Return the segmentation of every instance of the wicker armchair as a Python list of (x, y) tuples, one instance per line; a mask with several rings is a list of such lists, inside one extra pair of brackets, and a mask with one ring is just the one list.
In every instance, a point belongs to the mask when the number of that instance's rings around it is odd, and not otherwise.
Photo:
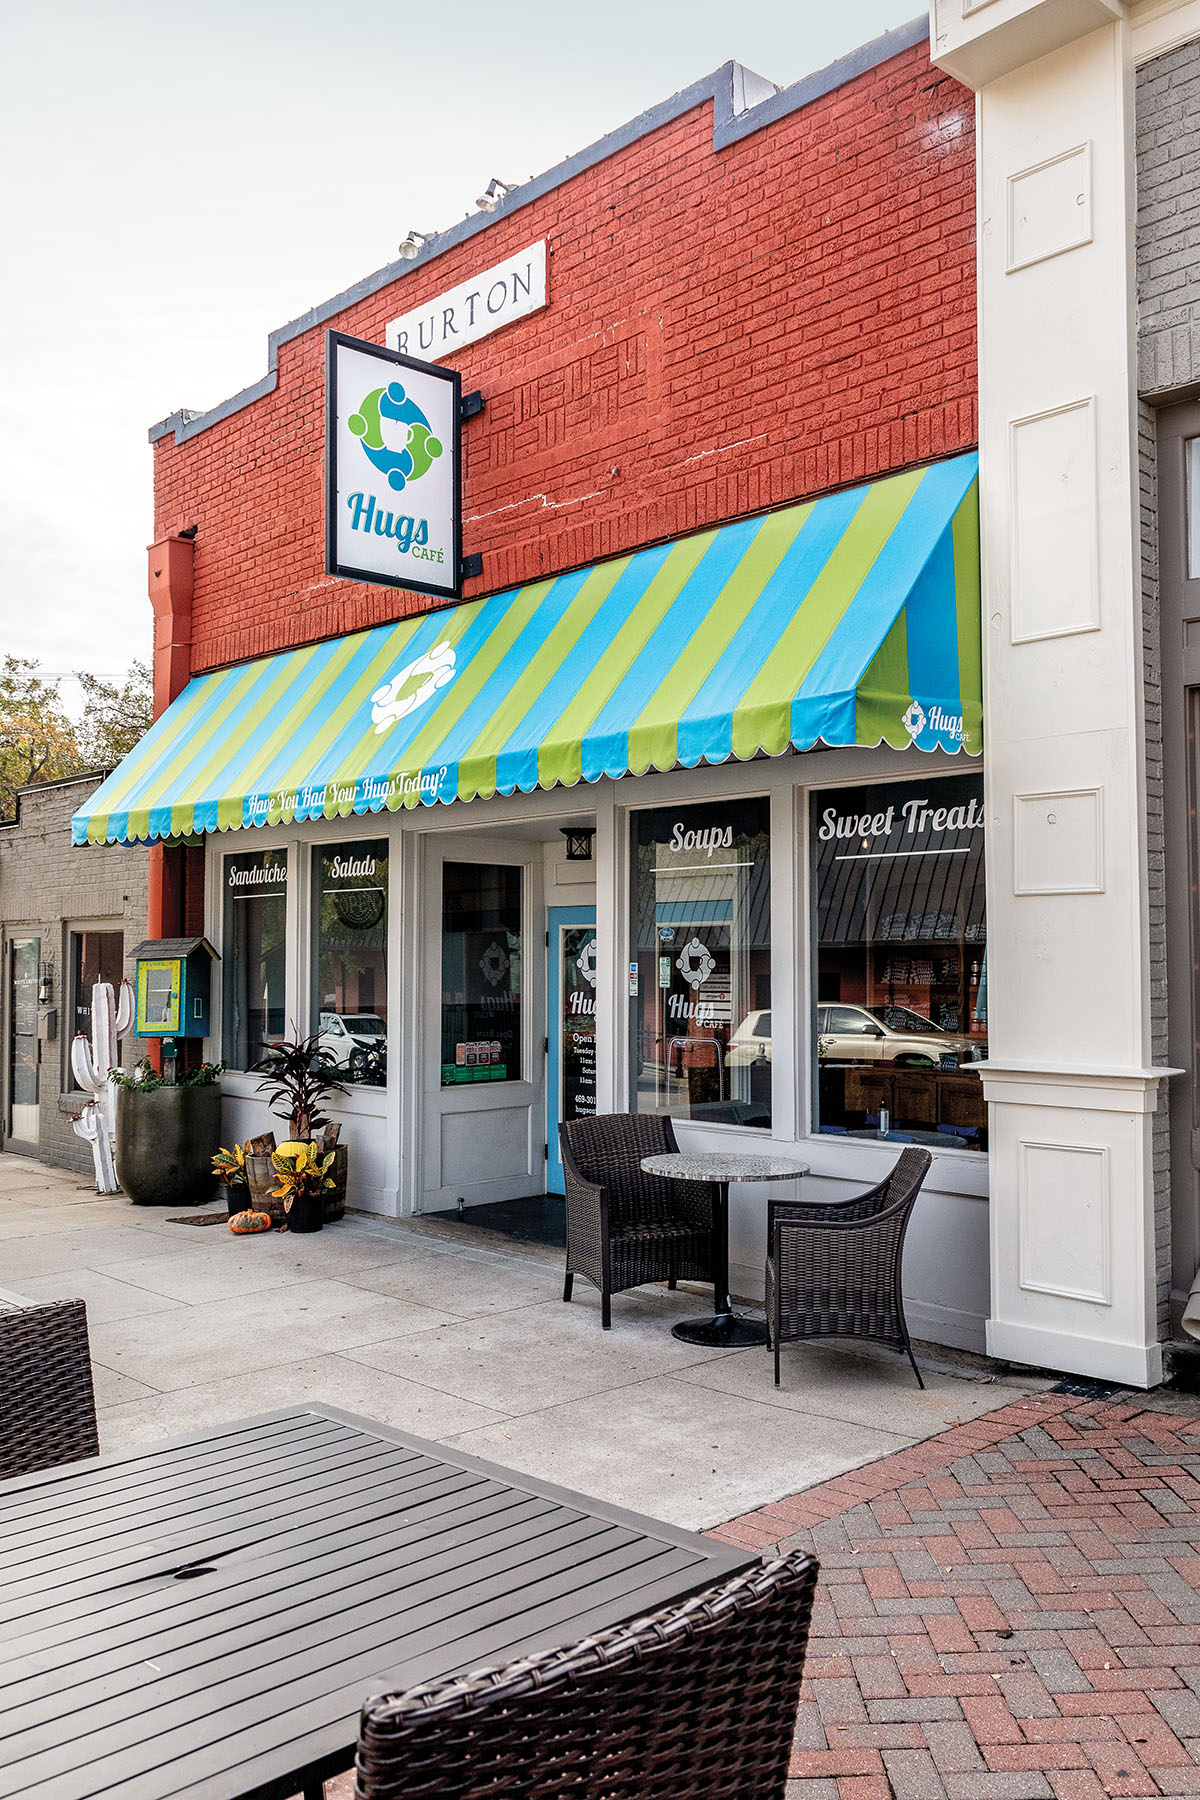
[(39, 1303), (0, 1291), (0, 1478), (11, 1478), (99, 1453), (85, 1304), (81, 1299)]
[(565, 1183), (566, 1263), (563, 1300), (570, 1302), (575, 1274), (584, 1275), (601, 1290), (603, 1329), (611, 1328), (611, 1294), (650, 1282), (664, 1280), (673, 1288), (678, 1279), (713, 1281), (712, 1194), (709, 1184), (669, 1180), (642, 1172), (641, 1158), (679, 1150), (670, 1118), (661, 1114), (620, 1114), (578, 1119), (559, 1125)]
[(775, 1362), (775, 1385), (779, 1384), (781, 1343), (824, 1336), (851, 1336), (878, 1342), (906, 1352), (921, 1389), (925, 1385), (913, 1355), (904, 1313), (901, 1283), (902, 1252), (909, 1219), (933, 1157), (927, 1150), (910, 1147), (904, 1150), (888, 1179), (851, 1201), (830, 1205), (771, 1200), (768, 1210), (768, 1255), (766, 1267), (766, 1313)]
[(356, 1764), (355, 1800), (475, 1800), (498, 1795), (505, 1800), (695, 1800), (783, 1800), (817, 1566), (810, 1556), (793, 1555), (755, 1569), (687, 1601), (567, 1647), (542, 1653), (500, 1669), (483, 1670), (368, 1701), (363, 1710)]

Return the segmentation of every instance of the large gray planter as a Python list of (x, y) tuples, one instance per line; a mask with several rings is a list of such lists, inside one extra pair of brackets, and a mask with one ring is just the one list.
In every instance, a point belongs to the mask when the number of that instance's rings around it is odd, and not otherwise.
[(190, 1206), (210, 1200), (214, 1182), (212, 1159), (219, 1146), (222, 1090), (215, 1084), (167, 1086), (140, 1091), (126, 1088), (118, 1089), (116, 1123), (116, 1173), (124, 1193), (134, 1204)]

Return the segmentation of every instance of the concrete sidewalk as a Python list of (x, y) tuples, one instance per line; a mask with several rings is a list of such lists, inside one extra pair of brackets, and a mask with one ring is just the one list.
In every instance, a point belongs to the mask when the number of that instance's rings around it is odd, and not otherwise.
[(494, 1236), (429, 1219), (403, 1224), (356, 1216), (309, 1238), (275, 1233), (236, 1238), (224, 1228), (169, 1224), (174, 1210), (134, 1207), (123, 1198), (100, 1198), (80, 1178), (18, 1156), (0, 1155), (0, 1284), (34, 1298), (81, 1296), (87, 1302), (103, 1450), (118, 1451), (286, 1404), (319, 1399), (692, 1529), (707, 1527), (900, 1450), (1047, 1383), (990, 1379), (975, 1360), (933, 1350), (920, 1356), (928, 1388), (922, 1394), (906, 1364), (891, 1354), (841, 1345), (790, 1348), (777, 1392), (768, 1351), (711, 1352), (673, 1339), (672, 1322), (706, 1311), (708, 1294), (652, 1287), (614, 1298), (612, 1332), (601, 1332), (598, 1295), (582, 1280), (569, 1307), (561, 1302), (561, 1252), (499, 1243)]

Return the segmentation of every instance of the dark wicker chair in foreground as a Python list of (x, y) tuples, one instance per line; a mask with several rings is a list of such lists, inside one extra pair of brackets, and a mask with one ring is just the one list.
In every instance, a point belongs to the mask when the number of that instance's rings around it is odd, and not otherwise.
[(85, 1304), (81, 1299), (39, 1303), (0, 1290), (0, 1478), (12, 1478), (99, 1453)]
[(844, 1204), (810, 1204), (788, 1200), (769, 1202), (766, 1277), (766, 1313), (775, 1359), (775, 1385), (780, 1383), (780, 1344), (825, 1336), (853, 1336), (905, 1351), (921, 1388), (925, 1385), (913, 1355), (904, 1313), (901, 1283), (902, 1252), (909, 1219), (933, 1157), (927, 1150), (910, 1147), (904, 1150), (888, 1179)]
[(642, 1620), (498, 1669), (484, 1670), (368, 1701), (363, 1710), (356, 1766), (356, 1800), (678, 1800), (783, 1800), (817, 1566), (810, 1556), (793, 1555), (770, 1563)]
[(566, 1245), (564, 1301), (570, 1301), (575, 1273), (588, 1277), (601, 1291), (603, 1328), (611, 1328), (611, 1294), (654, 1281), (713, 1280), (712, 1237), (712, 1193), (708, 1184), (670, 1180), (642, 1172), (641, 1158), (679, 1150), (670, 1118), (662, 1114), (621, 1114), (584, 1118), (559, 1125), (565, 1185)]

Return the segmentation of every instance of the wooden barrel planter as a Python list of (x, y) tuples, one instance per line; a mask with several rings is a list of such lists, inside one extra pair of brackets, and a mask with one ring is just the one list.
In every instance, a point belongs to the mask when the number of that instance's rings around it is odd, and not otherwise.
[(324, 1192), (324, 1222), (328, 1223), (342, 1219), (345, 1213), (348, 1170), (348, 1147), (340, 1143), (334, 1147), (334, 1161), (329, 1172), (335, 1187)]
[[(246, 1157), (247, 1180), (251, 1200), (256, 1210), (267, 1212), (277, 1224), (285, 1222), (287, 1217), (282, 1199), (274, 1197), (272, 1189), (279, 1184), (269, 1154), (251, 1154)], [(324, 1193), (324, 1223), (340, 1221), (345, 1214), (348, 1170), (348, 1151), (346, 1145), (338, 1144), (334, 1150), (334, 1162), (329, 1173), (336, 1185)]]

